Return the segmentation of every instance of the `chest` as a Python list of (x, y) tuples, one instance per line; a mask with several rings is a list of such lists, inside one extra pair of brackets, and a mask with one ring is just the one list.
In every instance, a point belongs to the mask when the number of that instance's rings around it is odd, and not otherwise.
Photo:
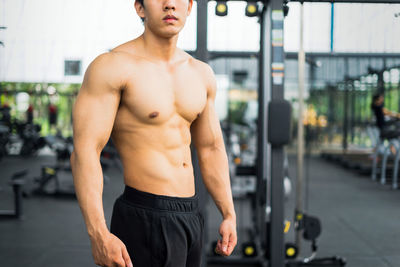
[(150, 68), (144, 68), (140, 70), (140, 75), (134, 75), (128, 81), (127, 86), (123, 93), (121, 101), (133, 116), (144, 123), (157, 124), (163, 123), (168, 120), (174, 115), (178, 115), (189, 122), (192, 122), (202, 111), (206, 105), (207, 97), (207, 90), (205, 82), (198, 73), (190, 69), (183, 69), (171, 72)]

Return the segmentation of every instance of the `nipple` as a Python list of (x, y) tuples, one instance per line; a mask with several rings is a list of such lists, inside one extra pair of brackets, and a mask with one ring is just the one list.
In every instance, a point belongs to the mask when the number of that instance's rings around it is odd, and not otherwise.
[(155, 112), (157, 111), (153, 112), (149, 114), (149, 118), (154, 118), (158, 116), (159, 114), (159, 112)]

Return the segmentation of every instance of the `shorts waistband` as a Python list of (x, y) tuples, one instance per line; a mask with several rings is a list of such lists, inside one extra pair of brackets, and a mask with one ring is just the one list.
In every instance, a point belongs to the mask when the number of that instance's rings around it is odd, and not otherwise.
[(169, 211), (176, 212), (192, 212), (198, 210), (198, 198), (197, 194), (191, 197), (175, 197), (155, 194), (147, 192), (141, 191), (132, 187), (125, 186), (124, 192), (121, 196), (122, 200), (124, 200), (133, 205), (138, 205), (147, 208)]

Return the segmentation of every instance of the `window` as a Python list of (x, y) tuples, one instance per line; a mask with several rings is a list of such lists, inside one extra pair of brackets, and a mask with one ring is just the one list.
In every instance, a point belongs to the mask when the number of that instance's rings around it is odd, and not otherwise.
[(79, 60), (65, 60), (65, 70), (64, 75), (66, 76), (81, 75), (81, 61)]

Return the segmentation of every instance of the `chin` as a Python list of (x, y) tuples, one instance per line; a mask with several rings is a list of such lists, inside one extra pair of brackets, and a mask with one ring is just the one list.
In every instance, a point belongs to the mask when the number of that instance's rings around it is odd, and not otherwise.
[(159, 35), (165, 38), (171, 38), (178, 35), (180, 33), (181, 29), (182, 28), (177, 29), (179, 28), (172, 28), (170, 29), (166, 29), (162, 31), (158, 32)]
[(165, 38), (170, 38), (175, 36), (179, 34), (183, 27), (184, 26), (180, 24), (176, 25), (172, 25), (158, 24), (148, 23), (145, 27), (149, 28), (147, 29), (149, 30), (158, 36)]

